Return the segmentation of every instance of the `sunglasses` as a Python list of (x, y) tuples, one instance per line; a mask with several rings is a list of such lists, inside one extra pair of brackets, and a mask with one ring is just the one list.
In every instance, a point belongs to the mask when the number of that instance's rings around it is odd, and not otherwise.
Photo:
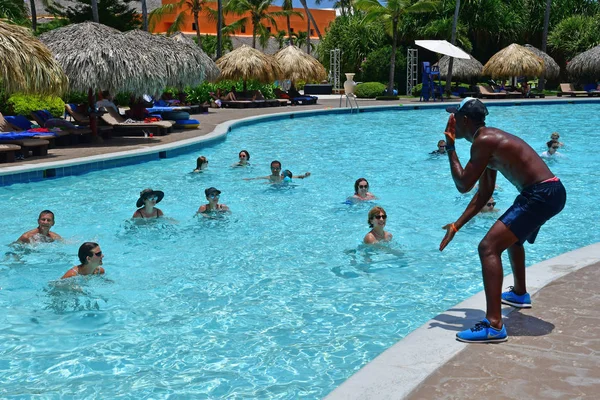
[(560, 148), (558, 147), (550, 147), (554, 150), (558, 150)]
[(366, 189), (370, 186), (366, 185), (359, 185), (358, 187), (362, 189)]
[(387, 215), (377, 215), (373, 217), (378, 220), (382, 219), (385, 220), (387, 219)]
[(93, 254), (97, 257), (101, 257), (102, 255), (102, 251), (98, 251), (100, 252), (95, 253)]
[(217, 194), (212, 194), (208, 196), (210, 197), (208, 198), (214, 199), (219, 197), (221, 195)]
[(147, 197), (146, 200), (152, 201), (156, 202), (158, 200), (158, 196), (150, 196), (152, 197)]
[(489, 207), (495, 207), (496, 203), (497, 202), (490, 202), (492, 203), (487, 203), (486, 206)]
[(245, 154), (241, 154), (240, 153), (239, 158), (246, 158), (246, 155)]
[(438, 148), (444, 148), (447, 146), (443, 145), (438, 145)]

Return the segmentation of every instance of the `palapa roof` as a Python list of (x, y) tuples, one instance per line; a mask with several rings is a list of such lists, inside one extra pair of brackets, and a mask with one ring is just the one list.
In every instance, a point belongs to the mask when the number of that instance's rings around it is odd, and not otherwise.
[(144, 94), (155, 94), (160, 92), (165, 88), (167, 79), (166, 60), (160, 54), (152, 52), (141, 44), (114, 29), (101, 24), (90, 22), (83, 22), (50, 31), (40, 36), (40, 40), (48, 46), (69, 77), (71, 91), (86, 91), (90, 88), (94, 90), (108, 90), (112, 93), (127, 92), (140, 96)]
[(514, 43), (501, 50), (491, 57), (484, 67), (482, 73), (493, 78), (507, 78), (517, 76), (540, 76), (544, 67), (544, 61), (534, 53), (522, 46)]
[(252, 79), (265, 83), (270, 83), (283, 77), (281, 69), (274, 57), (265, 54), (249, 46), (243, 45), (243, 46), (228, 53), (217, 60), (217, 65), (221, 71), (220, 80), (236, 80), (241, 79), (245, 80)]
[(196, 58), (190, 53), (185, 45), (180, 42), (172, 40), (162, 35), (157, 35), (141, 30), (133, 30), (125, 33), (125, 36), (129, 37), (135, 41), (139, 46), (143, 46), (145, 52), (153, 54), (160, 53), (161, 58), (165, 64), (167, 75), (167, 85), (176, 87), (182, 89), (187, 86), (194, 86), (198, 85), (204, 81), (204, 66), (198, 62)]
[(529, 44), (525, 44), (524, 47), (531, 51), (539, 57), (544, 61), (544, 74), (545, 78), (552, 79), (558, 77), (560, 73), (560, 69), (559, 65), (555, 61), (555, 60), (546, 53), (539, 49)]
[(567, 71), (571, 76), (582, 79), (586, 79), (596, 82), (600, 77), (600, 45), (599, 45), (576, 56), (567, 64)]
[(60, 65), (56, 61), (49, 49), (31, 34), (29, 30), (21, 27), (0, 22), (0, 78), (2, 88), (8, 93), (21, 92), (26, 93), (49, 94), (61, 95), (68, 90), (68, 79)]
[(171, 37), (171, 40), (176, 41), (185, 47), (189, 53), (189, 55), (195, 58), (197, 63), (203, 66), (204, 79), (214, 83), (219, 77), (220, 71), (216, 63), (191, 39), (187, 37), (182, 33), (178, 33)]
[[(453, 62), (452, 75), (453, 78), (462, 79), (469, 79), (473, 77), (481, 76), (482, 74), (483, 65), (477, 60), (471, 56), (470, 60), (454, 58)], [(444, 56), (436, 63), (439, 67), (440, 74), (443, 78), (447, 76), (450, 57), (448, 56)]]
[(303, 80), (307, 82), (314, 81), (320, 81), (326, 78), (327, 74), (325, 68), (320, 62), (310, 55), (306, 53), (296, 46), (291, 45), (285, 47), (275, 54), (275, 58), (281, 67), (284, 78), (289, 79), (293, 82), (300, 80)]

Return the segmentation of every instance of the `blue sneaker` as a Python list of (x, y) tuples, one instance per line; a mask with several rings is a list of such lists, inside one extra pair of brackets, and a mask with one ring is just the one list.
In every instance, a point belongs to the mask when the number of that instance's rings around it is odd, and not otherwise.
[(509, 286), (509, 291), (502, 293), (501, 298), (501, 302), (504, 304), (510, 305), (517, 308), (532, 308), (531, 299), (529, 293), (526, 293), (522, 295), (517, 295), (514, 291), (513, 286)]
[(469, 343), (498, 343), (507, 341), (508, 336), (504, 324), (500, 330), (492, 327), (486, 317), (484, 319), (476, 324), (473, 328), (457, 333), (455, 338), (459, 341)]

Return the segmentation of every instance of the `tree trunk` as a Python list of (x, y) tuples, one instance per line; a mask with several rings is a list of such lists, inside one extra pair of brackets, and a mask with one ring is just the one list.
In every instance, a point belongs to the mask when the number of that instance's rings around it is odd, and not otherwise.
[(253, 35), (252, 46), (255, 50), (256, 48), (256, 37), (257, 31), (256, 33), (257, 27), (257, 23), (256, 23), (253, 18), (252, 21), (253, 27), (252, 32)]
[(142, 30), (147, 32), (148, 30), (148, 16), (146, 0), (141, 0), (142, 16)]
[[(544, 18), (544, 24), (542, 40), (542, 46), (541, 50), (546, 53), (547, 47), (547, 40), (549, 25), (549, 20), (551, 4), (552, 0), (547, 0), (545, 13)], [(543, 71), (539, 79), (539, 90), (542, 91), (545, 89), (545, 74)]]
[[(460, 0), (456, 0), (456, 4), (454, 17), (451, 38), (451, 45), (455, 45), (456, 41), (456, 37), (457, 23), (460, 5)], [(449, 61), (448, 70), (446, 77), (446, 81), (445, 92), (447, 93), (451, 93), (452, 71), (454, 58), (450, 57)]]
[[(97, 0), (91, 0), (91, 4), (92, 12), (93, 22), (98, 23), (99, 23), (98, 4)], [(35, 0), (30, 0), (33, 1)]]
[(311, 23), (310, 18), (307, 18), (307, 44), (306, 42), (307, 48), (307, 54), (310, 54), (311, 52), (311, 48), (310, 31)]
[(288, 38), (290, 46), (291, 45), (293, 45), (293, 40), (291, 32), (291, 28), (290, 17), (289, 15), (286, 16), (287, 22)]
[(199, 16), (199, 11), (194, 11), (193, 13), (194, 21), (196, 29), (196, 34), (198, 46), (201, 48), (201, 37), (200, 33)]
[(223, 19), (222, 0), (218, 0), (217, 3), (218, 7), (217, 28), (217, 43), (216, 56), (218, 60), (221, 57), (222, 53), (222, 31)]
[[(300, 0), (301, 3), (304, 8), (308, 18), (312, 21), (312, 25), (314, 26), (318, 36), (320, 40), (322, 40), (322, 36), (317, 24), (316, 23), (307, 5), (306, 0)], [(308, 33), (310, 34), (310, 30)]]
[(36, 32), (37, 30), (37, 12), (35, 2), (35, 0), (30, 0), (31, 17), (32, 23), (32, 28), (33, 32)]
[(392, 50), (390, 64), (389, 80), (387, 89), (388, 91), (387, 96), (393, 96), (393, 91), (395, 71), (395, 60), (397, 48), (398, 26), (398, 20), (394, 19), (392, 22), (393, 35), (392, 46)]

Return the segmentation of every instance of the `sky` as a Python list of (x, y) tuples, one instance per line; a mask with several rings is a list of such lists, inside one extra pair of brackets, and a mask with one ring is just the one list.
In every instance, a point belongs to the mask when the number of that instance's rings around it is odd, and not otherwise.
[[(335, 2), (336, 1), (330, 0), (321, 0), (320, 5), (316, 5), (314, 0), (306, 0), (306, 2), (309, 8), (325, 8), (332, 9)], [(293, 4), (294, 8), (302, 8), (302, 5), (299, 0), (293, 0)], [(281, 0), (276, 0), (272, 3), (275, 5), (282, 6), (280, 5), (284, 2)]]

